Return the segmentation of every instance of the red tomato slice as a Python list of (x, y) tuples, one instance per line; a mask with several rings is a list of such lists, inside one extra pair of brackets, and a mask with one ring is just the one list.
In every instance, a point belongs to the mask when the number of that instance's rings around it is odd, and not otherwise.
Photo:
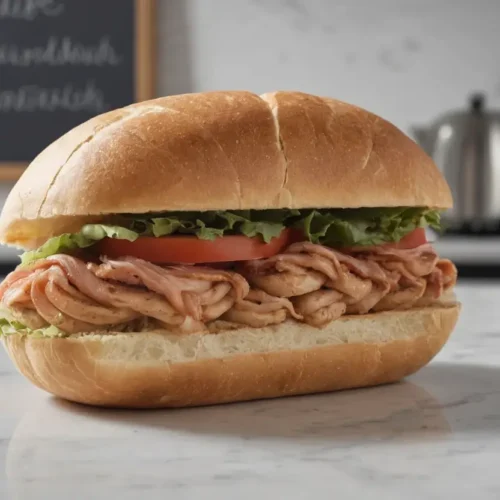
[(298, 238), (294, 231), (286, 229), (279, 236), (274, 238), (268, 243), (263, 242), (260, 237), (250, 237), (235, 235), (219, 237), (212, 241), (199, 239), (194, 236), (173, 236), (157, 238), (153, 237), (139, 237), (136, 241), (132, 242), (125, 240), (105, 238), (95, 246), (100, 255), (105, 255), (110, 258), (116, 258), (124, 256), (133, 256), (154, 263), (204, 263), (227, 262), (251, 260), (270, 257), (280, 252)]
[[(97, 244), (95, 248), (99, 254), (113, 259), (125, 256), (133, 256), (154, 263), (164, 264), (171, 263), (187, 263), (191, 264), (208, 263), (219, 263), (252, 260), (270, 257), (280, 252), (294, 242), (303, 240), (299, 232), (286, 228), (278, 237), (274, 238), (268, 243), (263, 242), (260, 237), (250, 237), (236, 235), (220, 237), (212, 241), (199, 239), (194, 236), (172, 236), (159, 238), (153, 237), (141, 237), (133, 242), (125, 240), (106, 238)], [(427, 243), (425, 229), (418, 228), (396, 243), (385, 244), (384, 247), (402, 249), (411, 249)], [(353, 247), (345, 250), (368, 250), (370, 247)]]
[(401, 249), (412, 249), (427, 243), (426, 233), (424, 228), (418, 228), (413, 231), (404, 237), (397, 243), (391, 243), (384, 245), (385, 247)]

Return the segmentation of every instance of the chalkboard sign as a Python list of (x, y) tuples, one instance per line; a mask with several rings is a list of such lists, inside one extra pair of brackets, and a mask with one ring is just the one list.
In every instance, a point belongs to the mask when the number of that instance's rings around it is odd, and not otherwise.
[(70, 129), (94, 116), (109, 110), (154, 97), (154, 52), (154, 0), (0, 0), (0, 180), (17, 178), (29, 162), (49, 144)]

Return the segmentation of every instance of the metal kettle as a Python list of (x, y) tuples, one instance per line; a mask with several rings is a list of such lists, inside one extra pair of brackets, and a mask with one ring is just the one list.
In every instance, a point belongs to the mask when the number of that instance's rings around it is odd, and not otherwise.
[(479, 231), (499, 226), (500, 218), (500, 112), (489, 111), (485, 110), (485, 96), (477, 92), (470, 97), (468, 109), (447, 113), (439, 118), (427, 128), (413, 126), (412, 133), (422, 148), (432, 157), (450, 185), (454, 200), (454, 207), (443, 215), (450, 227), (457, 228), (467, 225)]

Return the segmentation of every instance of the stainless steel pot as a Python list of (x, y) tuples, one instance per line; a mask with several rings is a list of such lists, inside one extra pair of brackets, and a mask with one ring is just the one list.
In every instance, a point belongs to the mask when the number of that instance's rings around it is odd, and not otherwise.
[(478, 93), (471, 96), (468, 109), (450, 112), (440, 117), (428, 127), (413, 127), (412, 132), (418, 142), (434, 160), (448, 181), (454, 197), (454, 207), (444, 215), (447, 221), (453, 228), (467, 224), (480, 230), (499, 225), (500, 217), (500, 112), (485, 110), (485, 96)]

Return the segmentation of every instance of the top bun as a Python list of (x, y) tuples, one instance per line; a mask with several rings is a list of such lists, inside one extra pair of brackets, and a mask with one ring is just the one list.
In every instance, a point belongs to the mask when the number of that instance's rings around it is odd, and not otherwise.
[(418, 145), (390, 123), (360, 108), (336, 100), (295, 92), (275, 92), (260, 96), (242, 91), (189, 94), (160, 98), (136, 104), (95, 117), (68, 132), (40, 153), (23, 174), (9, 195), (0, 218), (0, 241), (30, 249), (54, 235), (79, 229), (84, 223), (97, 221), (111, 213), (138, 213), (179, 210), (306, 208), (336, 208), (414, 206), (448, 208), (453, 204), (449, 187), (433, 162)]

